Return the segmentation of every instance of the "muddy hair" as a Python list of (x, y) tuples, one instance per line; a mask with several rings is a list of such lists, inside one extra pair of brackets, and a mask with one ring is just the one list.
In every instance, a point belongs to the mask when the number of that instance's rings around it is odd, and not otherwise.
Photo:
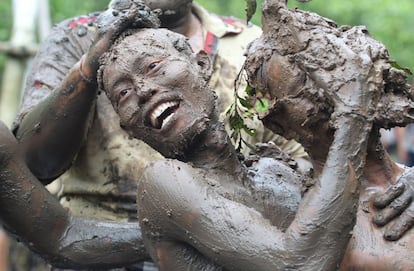
[(365, 26), (344, 26), (338, 27), (335, 22), (314, 13), (288, 8), (284, 0), (264, 0), (262, 10), (263, 36), (250, 46), (245, 66), (249, 79), (249, 83), (255, 88), (268, 93), (265, 75), (261, 75), (263, 71), (263, 65), (274, 55), (282, 56), (286, 61), (284, 68), (292, 70), (299, 68), (304, 77), (301, 83), (302, 88), (300, 92), (314, 101), (323, 101), (333, 108), (333, 102), (328, 99), (324, 93), (338, 91), (341, 87), (357, 78), (366, 78), (366, 86), (364, 91), (371, 91), (377, 93), (379, 98), (374, 114), (374, 122), (379, 127), (390, 128), (396, 126), (403, 126), (414, 121), (414, 98), (411, 87), (407, 82), (406, 71), (395, 68), (387, 50), (384, 45), (371, 37)]
[[(183, 35), (170, 31), (166, 29), (158, 28), (140, 28), (136, 29), (129, 29), (123, 32), (113, 44), (109, 50), (101, 56), (100, 61), (100, 66), (98, 70), (97, 77), (98, 86), (101, 91), (104, 91), (103, 76), (104, 69), (107, 64), (111, 63), (116, 57), (116, 49), (126, 38), (145, 31), (147, 32), (151, 32), (155, 31), (160, 32), (165, 32), (165, 42), (170, 42), (173, 46), (178, 52), (183, 53), (189, 56), (193, 54), (192, 48)], [(142, 42), (148, 42), (147, 40)]]

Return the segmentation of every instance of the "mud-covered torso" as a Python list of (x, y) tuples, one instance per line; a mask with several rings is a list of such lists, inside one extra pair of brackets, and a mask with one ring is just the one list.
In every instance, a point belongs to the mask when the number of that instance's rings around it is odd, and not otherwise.
[[(413, 254), (414, 248), (414, 233), (411, 229), (399, 241), (386, 241), (383, 236), (386, 228), (378, 228), (372, 221), (374, 215), (371, 204), (373, 195), (381, 191), (385, 191), (385, 187), (374, 186), (361, 189), (359, 205), (357, 216), (356, 224), (352, 232), (352, 235), (340, 266), (340, 271), (361, 271), (365, 270), (386, 271), (404, 271), (413, 270), (414, 262)], [(295, 176), (295, 172), (285, 165), (281, 164), (270, 158), (263, 158), (247, 169), (251, 182), (251, 188), (248, 193), (237, 195), (238, 199), (233, 199), (256, 209), (266, 218), (270, 220), (272, 224), (284, 229), (288, 226), (293, 219), (301, 199), (301, 178)], [(248, 198), (243, 197), (248, 194)]]
[(272, 224), (282, 229), (286, 229), (293, 219), (295, 215), (302, 197), (301, 193), (302, 189), (302, 179), (298, 173), (287, 165), (272, 158), (266, 157), (261, 158), (251, 166), (247, 168), (247, 172), (250, 182), (251, 195), (249, 199), (251, 205), (261, 212), (264, 217), (270, 220)]
[(245, 179), (241, 176), (235, 180), (234, 176), (218, 171), (207, 171), (203, 169), (195, 169), (209, 186), (213, 190), (227, 199), (241, 203), (256, 210), (262, 214), (264, 218), (269, 219), (271, 223), (281, 229), (286, 229), (293, 220), (302, 197), (301, 193), (302, 185), (302, 178), (297, 172), (284, 163), (273, 158), (263, 157), (245, 167), (246, 172)]

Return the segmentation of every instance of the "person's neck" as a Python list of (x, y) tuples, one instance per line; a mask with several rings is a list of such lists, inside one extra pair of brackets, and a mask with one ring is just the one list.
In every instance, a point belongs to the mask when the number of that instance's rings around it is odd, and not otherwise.
[[(365, 167), (364, 167), (362, 184), (364, 187), (373, 186), (380, 186), (387, 187), (391, 184), (395, 183), (403, 170), (402, 168), (393, 161), (380, 142), (379, 131), (378, 129), (373, 128), (369, 139), (367, 151)], [(312, 151), (308, 152), (311, 158), (314, 169), (315, 176), (318, 176), (322, 172), (328, 153), (327, 148), (321, 148), (326, 150)], [(316, 146), (320, 146), (320, 144), (312, 144)]]
[(383, 146), (380, 141), (379, 130), (376, 130), (371, 133), (367, 150), (367, 154), (366, 163), (364, 170), (364, 179), (362, 185), (369, 186), (382, 186), (387, 187), (391, 184), (395, 184), (398, 178), (402, 173), (404, 169), (394, 162)]
[(230, 138), (225, 130), (224, 126), (221, 122), (217, 122), (209, 127), (204, 134), (200, 135), (199, 137), (192, 145), (181, 160), (190, 163), (199, 168), (214, 169), (224, 170), (231, 173), (238, 174), (243, 170), (237, 152), (231, 142)]
[(203, 49), (204, 41), (204, 35), (202, 26), (201, 22), (197, 16), (190, 11), (187, 15), (183, 16), (175, 21), (176, 22), (168, 24), (168, 29), (181, 34), (187, 37), (190, 44), (194, 52), (198, 52)]

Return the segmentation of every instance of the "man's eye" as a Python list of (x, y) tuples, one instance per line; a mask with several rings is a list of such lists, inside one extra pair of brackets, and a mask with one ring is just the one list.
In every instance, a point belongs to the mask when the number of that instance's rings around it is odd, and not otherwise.
[(126, 95), (127, 94), (128, 94), (129, 89), (124, 89), (120, 91), (120, 96), (122, 97)]
[(155, 61), (151, 63), (148, 65), (148, 71), (149, 71), (155, 68), (156, 66), (157, 68), (157, 65), (161, 62), (159, 61)]

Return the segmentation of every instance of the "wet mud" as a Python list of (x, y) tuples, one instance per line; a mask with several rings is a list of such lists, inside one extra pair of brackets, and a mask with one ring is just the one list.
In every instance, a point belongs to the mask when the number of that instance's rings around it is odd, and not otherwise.
[[(412, 91), (406, 82), (406, 75), (404, 71), (393, 67), (391, 59), (385, 46), (370, 36), (368, 29), (364, 26), (337, 26), (335, 22), (314, 13), (293, 9), (286, 8), (285, 1), (268, 0), (264, 1), (262, 13), (263, 19), (263, 35), (251, 45), (245, 67), (249, 76), (249, 82), (255, 89), (257, 98), (265, 97), (271, 100), (271, 105), (268, 112), (261, 114), (264, 119), (266, 115), (271, 115), (273, 111), (281, 110), (278, 99), (291, 100), (294, 107), (294, 95), (284, 95), (291, 89), (297, 89), (296, 95), (306, 95), (308, 99), (320, 104), (328, 104), (324, 109), (329, 115), (333, 110), (335, 101), (329, 101), (327, 97), (334, 97), (345, 91), (345, 86), (362, 79), (367, 82), (360, 91), (371, 92), (378, 97), (378, 102), (374, 108), (367, 108), (366, 114), (374, 117), (376, 123), (386, 128), (398, 124), (405, 124), (413, 119), (412, 104)], [(274, 123), (272, 128), (280, 133), (286, 133), (289, 138), (289, 133), (276, 128), (281, 126)], [(354, 99), (358, 99), (358, 95), (349, 98), (348, 102), (352, 104)], [(394, 103), (395, 99), (401, 99), (398, 104)]]

